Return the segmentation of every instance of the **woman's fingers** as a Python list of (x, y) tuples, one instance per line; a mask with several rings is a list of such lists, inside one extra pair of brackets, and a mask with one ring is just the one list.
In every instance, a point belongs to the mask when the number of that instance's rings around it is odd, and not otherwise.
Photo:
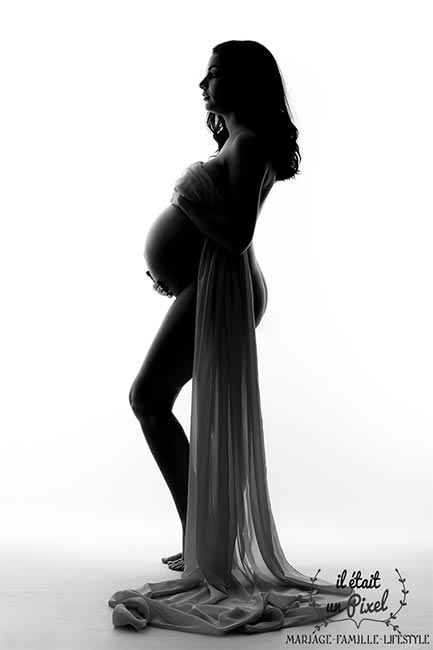
[(156, 291), (162, 295), (167, 296), (171, 298), (173, 295), (172, 293), (163, 287), (161, 283), (157, 282), (156, 281), (153, 285), (153, 287)]

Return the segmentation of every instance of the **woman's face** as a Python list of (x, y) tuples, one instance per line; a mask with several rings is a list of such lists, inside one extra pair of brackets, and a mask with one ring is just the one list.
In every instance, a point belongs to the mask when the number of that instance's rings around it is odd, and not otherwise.
[(208, 111), (218, 114), (225, 114), (231, 107), (230, 98), (226, 82), (225, 82), (220, 59), (218, 54), (213, 54), (207, 63), (206, 73), (199, 86), (203, 91), (203, 100)]

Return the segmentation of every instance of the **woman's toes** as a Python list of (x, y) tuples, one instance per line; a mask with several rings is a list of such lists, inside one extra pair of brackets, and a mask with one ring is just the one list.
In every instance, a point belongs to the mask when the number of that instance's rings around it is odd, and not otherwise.
[(172, 570), (179, 571), (183, 571), (184, 569), (184, 562), (183, 558), (169, 562), (168, 563), (168, 567)]

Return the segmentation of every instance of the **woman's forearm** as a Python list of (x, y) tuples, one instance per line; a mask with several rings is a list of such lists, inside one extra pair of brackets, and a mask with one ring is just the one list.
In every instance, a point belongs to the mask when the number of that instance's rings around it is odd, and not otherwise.
[(182, 209), (200, 231), (223, 247), (235, 254), (240, 254), (244, 251), (240, 248), (239, 238), (231, 224), (225, 215), (210, 209), (206, 206), (201, 204), (197, 204), (180, 195), (176, 198), (176, 204)]

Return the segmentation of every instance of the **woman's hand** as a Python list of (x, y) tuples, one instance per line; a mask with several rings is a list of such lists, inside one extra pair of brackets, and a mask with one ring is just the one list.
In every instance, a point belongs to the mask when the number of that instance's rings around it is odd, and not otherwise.
[(146, 273), (154, 282), (153, 286), (154, 290), (155, 290), (162, 295), (167, 296), (170, 298), (174, 296), (173, 295), (166, 286), (165, 283), (154, 279), (150, 272), (147, 269)]
[(162, 295), (167, 296), (172, 299), (173, 295), (168, 289), (167, 289), (165, 284), (161, 282), (158, 281), (153, 284), (154, 291), (155, 290)]

